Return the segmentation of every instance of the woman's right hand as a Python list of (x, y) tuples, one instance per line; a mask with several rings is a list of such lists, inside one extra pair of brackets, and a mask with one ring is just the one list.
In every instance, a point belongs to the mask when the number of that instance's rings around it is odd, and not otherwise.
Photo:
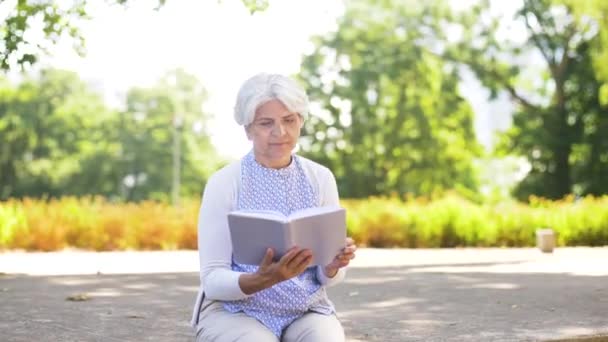
[(301, 249), (297, 247), (291, 247), (278, 261), (273, 262), (274, 253), (272, 249), (268, 248), (264, 257), (256, 273), (244, 273), (239, 276), (239, 285), (244, 294), (249, 295), (273, 286), (278, 283), (289, 279), (302, 273), (310, 264), (312, 260), (312, 252), (308, 249)]
[(274, 284), (287, 280), (300, 274), (309, 266), (312, 260), (312, 252), (308, 249), (302, 249), (295, 246), (287, 251), (278, 261), (273, 262), (274, 253), (273, 249), (268, 248), (264, 257), (259, 266), (257, 273), (264, 278), (268, 278), (272, 279)]

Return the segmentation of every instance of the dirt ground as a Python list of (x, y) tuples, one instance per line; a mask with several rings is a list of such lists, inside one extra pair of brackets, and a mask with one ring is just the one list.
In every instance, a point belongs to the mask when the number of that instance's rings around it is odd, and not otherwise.
[[(346, 331), (348, 341), (540, 341), (589, 337), (592, 342), (608, 340), (608, 314), (608, 248), (557, 248), (553, 254), (544, 254), (535, 249), (448, 249), (426, 250), (391, 249), (361, 249), (349, 270), (345, 282), (329, 289), (330, 298), (334, 301)], [(198, 285), (198, 259), (195, 251), (164, 252), (123, 252), (101, 253), (69, 251), (54, 253), (0, 253), (0, 329), (2, 341), (193, 341), (193, 334), (188, 324)]]

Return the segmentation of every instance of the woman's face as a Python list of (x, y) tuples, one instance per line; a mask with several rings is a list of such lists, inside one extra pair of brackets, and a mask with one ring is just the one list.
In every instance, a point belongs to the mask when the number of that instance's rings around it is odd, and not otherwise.
[(279, 168), (287, 166), (291, 159), (291, 153), (295, 146), (299, 137), (302, 124), (302, 118), (298, 113), (290, 112), (280, 100), (272, 100), (263, 104), (256, 110), (254, 119), (252, 123), (246, 127), (247, 136), (253, 143), (253, 149), (257, 161), (266, 167)]

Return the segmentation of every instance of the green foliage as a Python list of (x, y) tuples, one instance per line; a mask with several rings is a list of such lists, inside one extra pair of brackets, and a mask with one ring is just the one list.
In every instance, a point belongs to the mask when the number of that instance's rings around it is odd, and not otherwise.
[[(197, 79), (181, 70), (171, 71), (155, 87), (132, 89), (127, 96), (126, 110), (114, 112), (105, 107), (99, 95), (95, 94), (74, 73), (56, 70), (46, 70), (37, 78), (29, 78), (15, 87), (5, 81), (0, 84), (0, 134), (2, 141), (0, 148), (0, 198), (78, 195), (101, 195), (115, 199), (132, 200), (154, 199), (167, 200), (171, 191), (173, 171), (173, 156), (179, 156), (181, 180), (178, 191), (185, 196), (198, 196), (208, 175), (218, 167), (220, 161), (211, 145), (206, 126), (209, 117), (201, 109), (207, 94)], [(173, 152), (175, 147), (179, 148), (179, 154)], [(179, 126), (174, 120), (180, 118)]]
[(14, 88), (6, 82), (0, 85), (0, 135), (2, 139), (0, 150), (0, 198), (33, 194), (61, 195), (65, 191), (70, 191), (72, 177), (80, 172), (79, 158), (87, 152), (87, 144), (93, 144), (89, 149), (92, 154), (98, 151), (95, 145), (95, 135), (91, 128), (101, 125), (109, 114), (100, 97), (89, 90), (87, 86), (74, 73), (55, 70), (46, 70), (36, 79), (27, 79)]
[(478, 184), (472, 166), (472, 160), (481, 153), (472, 128), (473, 114), (468, 104), (459, 94), (456, 70), (438, 58), (427, 41), (448, 11), (440, 5), (422, 5), (416, 2), (387, 1), (376, 3), (368, 1), (348, 1), (344, 18), (339, 19), (337, 31), (324, 37), (316, 37), (314, 52), (304, 58), (300, 75), (306, 84), (311, 98), (319, 106), (313, 108), (311, 117), (304, 128), (307, 134), (302, 140), (303, 153), (328, 166), (335, 172), (341, 195), (349, 197), (396, 193), (431, 194), (460, 186), (475, 191)]
[(249, 10), (252, 15), (256, 12), (265, 11), (269, 6), (269, 0), (242, 0), (243, 5)]
[[(531, 172), (514, 190), (518, 198), (524, 199), (533, 194), (553, 198), (560, 198), (570, 193), (581, 195), (608, 193), (608, 136), (604, 133), (608, 127), (607, 106), (601, 102), (602, 85), (598, 78), (597, 63), (593, 63), (598, 45), (608, 29), (604, 21), (577, 20), (570, 6), (558, 5), (564, 1), (537, 1), (525, 1), (512, 25), (520, 25), (527, 33), (527, 40), (523, 42), (507, 38), (498, 40), (502, 17), (490, 15), (489, 1), (482, 1), (475, 10), (463, 13), (453, 24), (462, 28), (464, 32), (461, 39), (446, 50), (445, 55), (448, 59), (462, 62), (469, 67), (494, 96), (501, 91), (506, 91), (519, 106), (513, 118), (513, 126), (502, 138), (499, 148), (501, 153), (525, 156), (531, 165)], [(525, 64), (536, 56), (544, 62), (544, 68), (540, 70), (530, 68)], [(483, 16), (485, 20), (480, 21), (478, 16)], [(531, 76), (535, 81), (527, 81)]]
[(604, 106), (608, 106), (608, 65), (606, 62), (608, 59), (608, 2), (601, 0), (554, 0), (558, 4), (562, 3), (570, 9), (575, 16), (579, 25), (589, 25), (590, 20), (597, 31), (597, 37), (591, 47), (591, 55), (593, 63), (593, 68), (596, 72), (597, 78), (601, 81), (600, 94), (600, 103)]
[[(68, 36), (74, 40), (74, 47), (77, 52), (83, 53), (84, 41), (76, 26), (76, 22), (87, 17), (84, 1), (75, 1), (68, 5), (60, 5), (51, 0), (36, 1), (14, 0), (0, 5), (8, 13), (3, 23), (0, 23), (0, 38), (4, 43), (0, 45), (0, 69), (7, 70), (15, 66), (33, 65), (37, 62), (41, 54), (47, 52), (48, 46), (56, 44), (61, 37)], [(31, 26), (36, 27), (36, 33), (44, 38), (44, 41), (37, 41), (30, 37), (35, 36)]]
[[(58, 1), (52, 0), (5, 0), (0, 2), (0, 70), (6, 70), (18, 68), (26, 68), (37, 63), (42, 55), (48, 54), (53, 46), (57, 44), (59, 40), (70, 40), (76, 52), (82, 56), (85, 52), (85, 38), (80, 31), (81, 22), (91, 19), (93, 13), (89, 13), (90, 9), (86, 5), (94, 1), (88, 0)], [(268, 0), (242, 0), (243, 5), (252, 13), (265, 10), (269, 5)], [(109, 4), (127, 5), (134, 0), (104, 0)], [(157, 5), (156, 9), (162, 8), (167, 0), (156, 0)]]
[[(181, 178), (180, 193), (189, 196), (199, 194), (208, 175), (218, 167), (219, 158), (212, 147), (206, 127), (209, 117), (201, 110), (207, 95), (205, 90), (197, 79), (182, 70), (176, 70), (169, 73), (153, 88), (134, 88), (127, 95), (127, 110), (118, 114), (118, 119), (113, 122), (115, 139), (120, 142), (121, 148), (117, 156), (117, 169), (121, 171), (121, 197), (127, 200), (158, 199), (166, 199), (171, 190), (174, 153), (180, 153), (180, 172)], [(177, 136), (179, 146), (176, 151), (175, 140)]]
[(347, 209), (347, 224), (349, 233), (359, 244), (372, 247), (502, 247), (522, 247), (535, 245), (535, 231), (540, 228), (552, 228), (557, 234), (557, 245), (562, 246), (599, 246), (608, 244), (608, 196), (579, 198), (569, 197), (559, 201), (553, 201), (532, 197), (529, 205), (516, 202), (504, 202), (492, 205), (488, 204), (476, 204), (456, 195), (450, 195), (431, 201), (421, 198), (410, 198), (403, 200), (396, 198), (372, 198), (364, 200), (346, 200), (342, 203)]
[(4, 203), (0, 206), (0, 248), (12, 245), (15, 240), (15, 235), (27, 225), (25, 213), (22, 209), (21, 203), (13, 201)]

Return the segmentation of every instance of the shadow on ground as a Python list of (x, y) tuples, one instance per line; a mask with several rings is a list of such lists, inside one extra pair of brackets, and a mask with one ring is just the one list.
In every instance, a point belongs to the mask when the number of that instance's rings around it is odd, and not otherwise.
[[(159, 274), (33, 277), (14, 275), (0, 276), (0, 285), (3, 315), (0, 319), (0, 331), (9, 333), (9, 341), (192, 341), (192, 337), (188, 323), (192, 303), (196, 294), (198, 279), (198, 274), (183, 273), (179, 274)], [(75, 300), (86, 299), (81, 301), (68, 300), (69, 296)]]
[[(449, 273), (432, 271), (437, 266), (354, 268), (350, 270), (344, 283), (328, 290), (336, 306), (350, 341), (531, 341), (564, 338), (581, 335), (608, 333), (608, 277), (549, 273), (497, 273), (467, 272), (466, 268), (487, 263), (451, 265)], [(33, 277), (21, 275), (0, 275), (0, 299), (2, 306), (0, 329), (9, 341), (191, 341), (193, 337), (188, 323), (198, 284), (198, 273), (173, 274), (103, 275)]]
[(367, 341), (533, 341), (595, 334), (608, 333), (608, 277), (547, 273), (503, 273), (459, 272), (459, 267), (467, 268), (478, 264), (449, 265), (450, 272), (433, 272), (425, 269), (434, 269), (442, 265), (351, 270), (343, 286), (329, 291), (352, 340)]

